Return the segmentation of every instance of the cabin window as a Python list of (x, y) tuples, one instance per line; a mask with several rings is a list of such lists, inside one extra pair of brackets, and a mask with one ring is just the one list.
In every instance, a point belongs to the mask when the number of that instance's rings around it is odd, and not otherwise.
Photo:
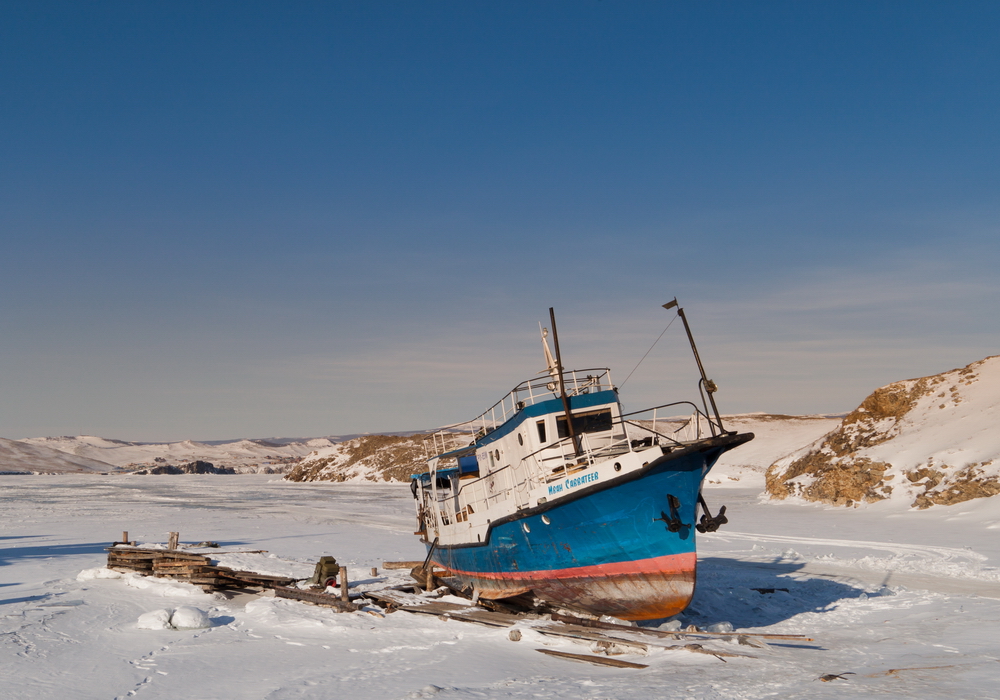
[[(590, 433), (609, 431), (612, 429), (612, 414), (610, 409), (604, 410), (573, 414), (573, 426), (575, 434)], [(569, 436), (567, 428), (565, 416), (557, 417), (557, 430), (559, 438), (565, 438)]]
[(546, 443), (546, 428), (544, 419), (537, 422), (538, 439), (540, 443)]

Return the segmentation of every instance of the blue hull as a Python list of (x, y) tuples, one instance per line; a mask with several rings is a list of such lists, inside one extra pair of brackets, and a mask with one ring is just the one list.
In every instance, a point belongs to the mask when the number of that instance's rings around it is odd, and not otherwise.
[[(553, 604), (631, 619), (650, 619), (674, 615), (688, 605), (694, 589), (696, 556), (695, 527), (698, 497), (704, 476), (723, 452), (749, 439), (749, 435), (716, 437), (659, 458), (639, 472), (585, 488), (572, 496), (493, 521), (484, 542), (436, 547), (432, 559), (488, 598), (504, 598), (530, 591)], [(667, 521), (676, 517), (682, 524), (676, 532), (669, 531)], [(679, 503), (672, 511), (668, 495), (675, 497)]]

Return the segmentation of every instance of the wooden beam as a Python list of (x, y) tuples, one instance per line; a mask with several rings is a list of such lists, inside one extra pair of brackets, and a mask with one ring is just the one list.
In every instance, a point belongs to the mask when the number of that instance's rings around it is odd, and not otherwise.
[(648, 665), (635, 663), (609, 657), (570, 653), (547, 649), (535, 649), (544, 654), (573, 661), (620, 668), (630, 668), (637, 669), (648, 668)]

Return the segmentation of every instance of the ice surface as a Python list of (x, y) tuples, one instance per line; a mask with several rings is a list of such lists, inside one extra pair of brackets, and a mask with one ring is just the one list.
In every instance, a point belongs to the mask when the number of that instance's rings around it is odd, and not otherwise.
[[(544, 636), (523, 622), (521, 641), (510, 641), (509, 631), (399, 612), (381, 617), (363, 612), (348, 615), (282, 598), (208, 595), (195, 586), (107, 571), (105, 548), (126, 529), (140, 542), (164, 542), (169, 531), (181, 531), (181, 542), (217, 541), (224, 552), (266, 549), (253, 562), (309, 572), (320, 555), (332, 555), (348, 567), (361, 589), (404, 580), (405, 571), (366, 575), (383, 561), (422, 559), (424, 551), (413, 534), (412, 500), (405, 486), (282, 482), (263, 475), (126, 478), (125, 476), (0, 476), (0, 612), (2, 697), (55, 700), (104, 698), (249, 700), (392, 699), (549, 698), (647, 700), (651, 698), (994, 698), (1000, 651), (1000, 587), (994, 575), (1000, 562), (1000, 504), (988, 499), (922, 511), (888, 505), (861, 509), (760, 502), (758, 489), (735, 486), (714, 490), (712, 500), (729, 506), (730, 526), (700, 537), (698, 587), (691, 607), (667, 625), (706, 627), (728, 621), (739, 630), (809, 635), (814, 643), (771, 640), (762, 649), (725, 641), (721, 647), (756, 658), (727, 658), (652, 647), (641, 670), (588, 666), (538, 654), (540, 647), (590, 655), (590, 645)], [(204, 610), (212, 625), (201, 629), (138, 629), (140, 615), (183, 606)], [(844, 676), (827, 682), (817, 680), (828, 673)]]

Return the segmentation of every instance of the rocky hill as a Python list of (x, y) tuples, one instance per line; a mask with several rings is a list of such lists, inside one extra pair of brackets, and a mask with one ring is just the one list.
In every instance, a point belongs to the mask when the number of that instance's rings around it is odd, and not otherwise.
[(117, 469), (111, 464), (87, 457), (69, 454), (44, 446), (28, 444), (19, 441), (0, 438), (0, 473), (28, 474), (33, 473), (51, 474), (72, 473), (98, 473), (113, 472)]
[(753, 413), (723, 416), (724, 427), (728, 430), (753, 433), (755, 437), (752, 441), (723, 454), (706, 478), (706, 486), (724, 485), (756, 486), (763, 489), (764, 473), (770, 465), (779, 459), (827, 434), (841, 423), (842, 416), (818, 415), (795, 416), (775, 414)]
[(291, 481), (384, 481), (407, 482), (411, 474), (425, 470), (427, 454), (424, 443), (431, 438), (428, 434), (404, 435), (367, 435), (348, 440), (310, 454), (292, 468), (284, 479)]
[(993, 356), (958, 369), (932, 376), (897, 382), (877, 389), (830, 434), (769, 466), (766, 476), (766, 491), (773, 499), (793, 497), (845, 506), (891, 499), (904, 499), (917, 508), (952, 504), (1000, 494), (1000, 356)]

